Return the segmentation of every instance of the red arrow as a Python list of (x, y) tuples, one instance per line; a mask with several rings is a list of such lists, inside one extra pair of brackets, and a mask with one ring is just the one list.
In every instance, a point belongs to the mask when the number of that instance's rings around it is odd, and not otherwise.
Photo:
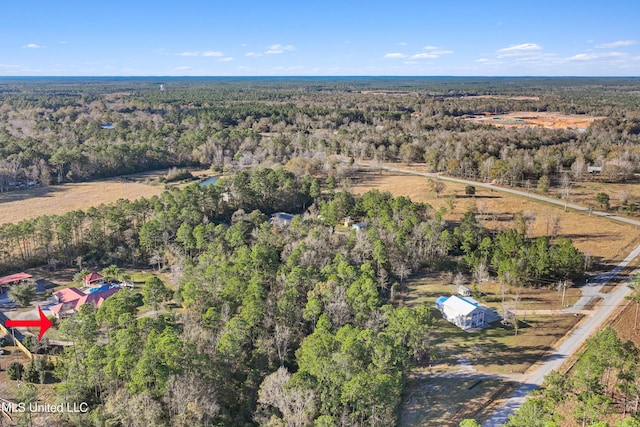
[(40, 332), (38, 338), (38, 342), (47, 330), (53, 325), (51, 321), (46, 317), (40, 307), (38, 306), (40, 320), (7, 320), (4, 325), (9, 328), (12, 327), (40, 327)]

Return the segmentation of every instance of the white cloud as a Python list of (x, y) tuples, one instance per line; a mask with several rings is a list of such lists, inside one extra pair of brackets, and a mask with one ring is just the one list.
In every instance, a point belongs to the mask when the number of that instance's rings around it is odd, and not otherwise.
[(414, 60), (417, 59), (431, 59), (438, 58), (438, 55), (430, 53), (418, 53), (420, 54), (415, 54), (410, 57), (410, 59)]
[(384, 58), (389, 59), (400, 59), (405, 58), (408, 56), (405, 54), (397, 52), (396, 52), (394, 53), (388, 53), (384, 55)]
[(491, 60), (487, 58), (480, 58), (476, 60), (475, 61), (475, 62), (480, 63), (486, 63), (491, 62)]
[(202, 56), (207, 57), (221, 57), (225, 55), (222, 52), (218, 51), (206, 51), (202, 53)]
[(286, 51), (291, 51), (295, 50), (295, 47), (291, 45), (274, 44), (269, 46), (268, 46), (267, 50), (263, 53), (268, 54), (280, 54), (285, 52)]
[(637, 40), (621, 40), (619, 41), (615, 41), (615, 42), (599, 44), (595, 46), (596, 48), (601, 49), (607, 49), (630, 46), (637, 44)]
[(626, 58), (629, 56), (627, 53), (619, 52), (608, 52), (604, 53), (587, 53), (577, 54), (565, 59), (568, 61), (589, 61), (601, 59), (614, 58)]
[(261, 53), (252, 52), (248, 52), (244, 54), (246, 55), (244, 56), (253, 57), (259, 57), (264, 55)]
[(43, 45), (39, 45), (34, 43), (30, 43), (22, 47), (24, 48), (33, 49), (45, 48), (47, 47)]
[(434, 50), (430, 52), (430, 53), (434, 55), (442, 55), (455, 53), (453, 51), (449, 50)]
[(420, 63), (417, 61), (406, 61), (404, 62), (403, 63), (403, 64), (408, 65), (415, 65)]
[(410, 60), (423, 59), (433, 59), (437, 58), (441, 55), (452, 54), (453, 51), (444, 49), (434, 46), (426, 46), (422, 49), (428, 52), (417, 53), (410, 56)]
[(191, 68), (192, 67), (184, 66), (180, 66), (176, 68), (176, 70), (181, 71), (190, 70)]
[(408, 44), (405, 42), (398, 42), (397, 44), (400, 46), (405, 46)]
[(178, 55), (180, 56), (189, 57), (200, 57), (198, 56), (207, 57), (222, 57), (224, 56), (223, 52), (218, 51), (214, 51), (208, 50), (210, 51), (199, 52), (201, 51), (188, 51), (182, 52)]
[(222, 62), (228, 62), (233, 61), (234, 58), (232, 57), (223, 57), (225, 58), (221, 58), (217, 61)]
[(533, 43), (524, 43), (526, 44), (515, 45), (500, 49), (497, 52), (499, 53), (498, 57), (500, 58), (512, 56), (529, 55), (533, 52), (541, 51), (543, 49), (540, 45)]

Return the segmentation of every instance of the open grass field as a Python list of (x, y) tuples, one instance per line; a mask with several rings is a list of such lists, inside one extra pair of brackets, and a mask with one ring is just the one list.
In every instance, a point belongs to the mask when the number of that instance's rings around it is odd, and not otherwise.
[(482, 116), (478, 116), (468, 119), (478, 124), (489, 124), (495, 126), (521, 128), (540, 127), (554, 129), (586, 129), (593, 121), (603, 117), (598, 117), (583, 115), (573, 115), (556, 112), (512, 112), (503, 114), (494, 114), (488, 113)]
[(352, 179), (352, 190), (357, 193), (363, 193), (372, 189), (391, 192), (395, 196), (403, 195), (409, 197), (414, 201), (429, 203), (436, 210), (443, 207), (447, 210), (446, 219), (454, 222), (459, 220), (464, 212), (474, 208), (479, 214), (484, 225), (490, 229), (505, 230), (514, 226), (514, 214), (520, 212), (536, 216), (529, 231), (531, 236), (552, 235), (553, 225), (557, 222), (559, 229), (558, 234), (572, 239), (576, 246), (587, 255), (591, 256), (599, 269), (609, 269), (624, 259), (630, 251), (640, 243), (640, 230), (631, 225), (619, 223), (596, 216), (589, 217), (587, 213), (570, 211), (565, 212), (562, 207), (531, 200), (514, 195), (477, 187), (475, 197), (465, 195), (464, 189), (465, 185), (443, 181), (445, 189), (438, 197), (428, 188), (428, 178), (391, 172), (359, 171)]
[[(422, 303), (432, 306), (437, 298), (442, 295), (456, 294), (455, 286), (452, 282), (454, 274), (435, 274), (423, 273), (418, 276), (406, 281), (406, 295), (404, 301), (408, 306)], [(515, 297), (517, 292), (519, 299), (517, 306), (519, 311), (536, 310), (562, 310), (562, 294), (555, 289), (539, 288), (523, 288), (518, 290), (513, 287), (506, 287), (505, 292), (505, 305), (511, 308), (515, 308)], [(502, 301), (501, 286), (498, 282), (488, 281), (477, 287), (478, 293), (474, 297), (484, 305), (501, 310)], [(565, 306), (574, 304), (579, 298), (581, 294), (579, 288), (567, 288), (565, 292)]]
[(143, 197), (149, 197), (160, 194), (165, 188), (161, 185), (154, 185), (137, 182), (126, 181), (118, 178), (80, 183), (75, 183), (24, 190), (0, 194), (0, 224), (12, 222), (16, 223), (22, 220), (33, 218), (43, 215), (61, 215), (67, 212), (80, 209), (84, 210), (92, 206), (114, 202), (119, 199), (128, 199), (133, 200)]
[[(92, 206), (111, 203), (121, 199), (134, 200), (143, 197), (148, 198), (161, 193), (165, 188), (164, 184), (157, 183), (158, 178), (165, 175), (167, 170), (158, 171), (88, 182), (74, 183), (1, 193), (0, 198), (0, 224), (12, 222), (13, 223), (47, 214), (63, 215), (67, 212), (80, 209), (84, 210)], [(200, 178), (212, 174), (209, 170), (190, 170), (193, 175)]]

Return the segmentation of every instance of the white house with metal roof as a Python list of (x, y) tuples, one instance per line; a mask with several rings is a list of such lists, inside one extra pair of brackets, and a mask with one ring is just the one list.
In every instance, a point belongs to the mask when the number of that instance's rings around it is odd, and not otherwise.
[(444, 319), (454, 324), (464, 330), (479, 328), (486, 326), (485, 319), (486, 308), (480, 306), (478, 302), (472, 298), (453, 295), (449, 297), (439, 297), (436, 301), (436, 306), (443, 315)]

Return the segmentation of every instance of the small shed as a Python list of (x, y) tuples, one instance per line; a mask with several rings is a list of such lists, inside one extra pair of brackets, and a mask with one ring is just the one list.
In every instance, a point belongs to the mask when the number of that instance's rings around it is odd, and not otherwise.
[(587, 166), (587, 169), (588, 173), (593, 174), (599, 174), (601, 173), (603, 168), (600, 166)]
[(466, 286), (462, 285), (459, 285), (457, 288), (457, 293), (462, 296), (465, 297), (470, 297), (472, 294), (472, 290)]
[(105, 277), (101, 274), (96, 272), (93, 272), (88, 274), (83, 278), (83, 282), (86, 287), (90, 287), (97, 283), (101, 282), (104, 278)]

